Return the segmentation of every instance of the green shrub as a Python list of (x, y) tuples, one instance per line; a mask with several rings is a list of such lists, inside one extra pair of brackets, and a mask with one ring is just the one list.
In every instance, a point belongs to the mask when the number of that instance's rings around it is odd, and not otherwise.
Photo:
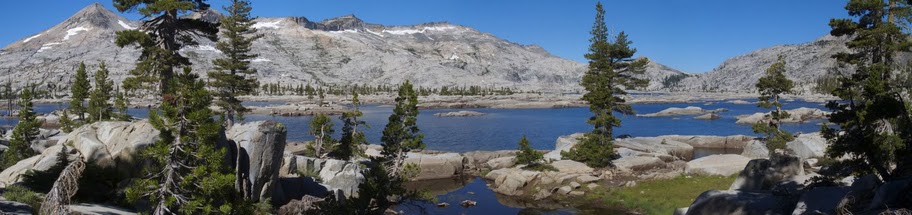
[(25, 187), (16, 185), (12, 185), (5, 188), (3, 195), (4, 198), (10, 201), (19, 202), (27, 204), (31, 206), (34, 212), (40, 211), (41, 201), (42, 203), (43, 198), (40, 194), (29, 189)]

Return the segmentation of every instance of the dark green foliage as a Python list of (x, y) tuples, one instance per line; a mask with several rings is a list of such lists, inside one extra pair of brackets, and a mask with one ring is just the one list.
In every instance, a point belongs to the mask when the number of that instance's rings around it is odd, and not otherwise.
[(8, 201), (20, 202), (28, 205), (32, 207), (33, 212), (41, 211), (40, 210), (43, 199), (41, 195), (25, 187), (18, 185), (13, 185), (5, 187), (3, 194), (3, 197)]
[[(264, 95), (290, 95), (307, 96), (308, 99), (314, 99), (314, 96), (318, 96), (321, 91), (326, 95), (350, 95), (351, 92), (356, 92), (361, 95), (384, 95), (397, 92), (398, 88), (396, 87), (384, 85), (371, 86), (365, 85), (324, 85), (318, 88), (314, 88), (308, 84), (304, 86), (300, 85), (276, 83), (260, 83), (260, 93)], [(476, 96), (499, 95), (510, 95), (523, 92), (511, 88), (490, 86), (479, 86), (473, 85), (471, 86), (445, 86), (438, 88), (416, 87), (416, 91), (419, 96), (441, 95), (448, 96)]]
[(221, 108), (220, 115), (228, 127), (234, 124), (235, 120), (243, 120), (243, 113), (250, 111), (243, 106), (237, 96), (252, 94), (258, 85), (256, 78), (256, 70), (249, 66), (250, 60), (256, 58), (256, 54), (250, 53), (252, 42), (262, 36), (256, 34), (256, 29), (250, 27), (253, 23), (250, 14), (251, 8), (249, 0), (232, 0), (230, 5), (223, 8), (230, 13), (221, 18), (222, 40), (216, 44), (216, 48), (226, 55), (225, 58), (213, 60), (216, 71), (207, 73), (212, 80), (209, 84), (213, 89), (214, 95), (218, 100), (214, 103)]
[(685, 79), (686, 78), (690, 76), (686, 74), (676, 74), (667, 77), (662, 80), (663, 89), (664, 88), (669, 88), (678, 86), (681, 80)]
[(320, 158), (323, 158), (327, 152), (334, 150), (336, 145), (335, 141), (332, 137), (334, 132), (333, 128), (334, 124), (326, 114), (321, 113), (314, 116), (310, 123), (310, 127), (309, 134), (313, 135), (315, 139), (314, 141), (307, 145), (308, 154), (312, 152), (313, 156)]
[(173, 97), (166, 97), (161, 106), (159, 112), (150, 112), (150, 121), (160, 132), (159, 141), (140, 154), (150, 162), (144, 170), (148, 177), (135, 180), (126, 192), (129, 202), (135, 202), (141, 199), (146, 199), (150, 202), (155, 214), (167, 212), (182, 214), (226, 214), (239, 209), (243, 203), (234, 188), (235, 176), (233, 169), (224, 164), (225, 150), (216, 147), (220, 125), (212, 118), (213, 114), (209, 107), (212, 99), (205, 88), (205, 84), (190, 72), (190, 68), (185, 68), (183, 73), (178, 75), (172, 84), (174, 91)]
[(620, 119), (613, 115), (613, 111), (623, 114), (634, 114), (633, 110), (622, 97), (627, 94), (624, 88), (638, 88), (648, 85), (648, 80), (635, 78), (634, 75), (644, 74), (646, 65), (649, 61), (645, 58), (633, 59), (636, 50), (629, 47), (633, 43), (627, 40), (627, 36), (623, 31), (614, 37), (614, 41), (609, 41), (608, 30), (605, 23), (604, 11), (600, 2), (596, 4), (596, 19), (591, 34), (589, 53), (585, 55), (589, 62), (588, 69), (582, 79), (581, 84), (587, 91), (581, 99), (589, 103), (590, 111), (595, 115), (588, 119), (587, 123), (593, 125), (594, 129), (582, 138), (577, 146), (569, 151), (562, 152), (562, 156), (574, 160), (583, 162), (592, 167), (603, 167), (611, 165), (611, 160), (616, 156), (612, 146), (613, 136), (613, 127), (620, 127)]
[(131, 76), (124, 80), (124, 87), (128, 89), (154, 89), (156, 81), (163, 96), (169, 93), (175, 68), (190, 65), (190, 60), (182, 55), (177, 51), (184, 47), (199, 44), (193, 38), (203, 38), (215, 41), (218, 25), (182, 16), (190, 12), (206, 10), (210, 7), (204, 0), (113, 0), (114, 6), (121, 12), (135, 11), (144, 17), (143, 24), (137, 29), (117, 32), (116, 44), (121, 47), (132, 45), (138, 46), (142, 51), (134, 69), (129, 72)]
[(86, 69), (85, 63), (80, 63), (75, 75), (74, 81), (71, 87), (71, 99), (69, 107), (78, 120), (84, 120), (86, 109), (84, 102), (89, 96), (91, 89), (91, 85), (88, 79), (88, 75)]
[(129, 104), (129, 100), (127, 99), (126, 98), (124, 90), (120, 89), (122, 90), (118, 90), (115, 94), (115, 102), (114, 106), (117, 111), (117, 112), (113, 114), (115, 119), (121, 121), (130, 121), (133, 117), (129, 115), (127, 111)]
[(530, 144), (525, 135), (524, 135), (520, 141), (519, 140), (519, 145), (518, 149), (519, 151), (516, 156), (516, 164), (532, 165), (540, 163), (543, 158), (543, 153), (536, 150), (531, 147)]
[(321, 211), (332, 211), (338, 214), (365, 215), (382, 214), (393, 205), (388, 199), (388, 197), (399, 195), (400, 196), (408, 192), (402, 186), (402, 181), (389, 177), (391, 175), (383, 165), (376, 165), (369, 168), (365, 168), (362, 172), (364, 176), (364, 181), (359, 186), (359, 197), (346, 199), (341, 202), (331, 199), (320, 206)]
[(364, 152), (361, 150), (361, 146), (369, 144), (362, 130), (359, 130), (360, 127), (367, 127), (367, 123), (359, 118), (363, 116), (363, 114), (359, 109), (360, 103), (357, 92), (353, 92), (352, 102), (353, 110), (344, 112), (340, 118), (341, 121), (343, 121), (342, 136), (338, 147), (332, 152), (333, 156), (343, 160), (348, 160), (356, 156), (364, 156)]
[(22, 89), (20, 93), (20, 99), (18, 105), (20, 106), (19, 115), (19, 122), (13, 130), (8, 149), (3, 152), (1, 167), (0, 169), (5, 169), (24, 159), (38, 154), (33, 150), (31, 148), (31, 144), (36, 141), (41, 123), (36, 117), (36, 113), (33, 111), (32, 94), (31, 86)]
[(826, 152), (830, 158), (847, 158), (842, 163), (853, 170), (856, 174), (875, 174), (887, 180), (892, 178), (912, 175), (912, 115), (910, 111), (908, 79), (910, 70), (897, 69), (900, 65), (896, 58), (897, 54), (909, 52), (912, 45), (907, 32), (903, 31), (905, 24), (904, 20), (910, 20), (910, 5), (902, 1), (850, 0), (845, 7), (852, 19), (834, 19), (830, 20), (831, 35), (852, 38), (846, 45), (851, 51), (834, 55), (840, 67), (854, 71), (851, 75), (839, 77), (839, 86), (832, 91), (832, 95), (839, 97), (840, 101), (828, 102), (827, 107), (833, 111), (829, 116), (829, 121), (836, 124), (838, 128), (825, 127), (822, 132), (831, 144)]
[(8, 107), (7, 111), (7, 115), (12, 116), (13, 99), (17, 99), (17, 96), (13, 90), (12, 91), (12, 86), (11, 82), (7, 81), (3, 86), (2, 91), (0, 91), (1, 94), (2, 92), (2, 97), (7, 100), (7, 107)]
[(390, 173), (395, 175), (402, 174), (405, 168), (404, 163), (406, 154), (413, 150), (423, 149), (425, 145), (422, 140), (424, 136), (421, 134), (417, 124), (417, 117), (419, 113), (417, 106), (418, 102), (417, 95), (411, 83), (407, 81), (400, 86), (397, 98), (395, 99), (396, 105), (388, 120), (388, 123), (384, 129), (381, 139), (383, 148), (381, 153), (384, 158), (384, 164)]
[(62, 131), (67, 133), (72, 132), (76, 123), (71, 118), (68, 114), (69, 110), (61, 110), (60, 122)]
[(89, 117), (86, 121), (90, 123), (93, 122), (103, 121), (111, 119), (113, 114), (112, 105), (108, 102), (112, 97), (111, 93), (113, 92), (113, 82), (108, 77), (109, 73), (104, 63), (101, 63), (95, 75), (95, 86), (91, 93), (88, 106), (87, 111)]
[(35, 191), (45, 193), (49, 192), (62, 171), (69, 165), (68, 154), (68, 148), (64, 145), (58, 153), (57, 161), (55, 165), (44, 171), (28, 170), (23, 176), (23, 184)]
[[(130, 178), (130, 173), (122, 172), (113, 167), (102, 167), (92, 163), (86, 163), (86, 166), (79, 180), (79, 189), (73, 198), (80, 202), (109, 202), (117, 204), (128, 205), (121, 190), (119, 183)], [(136, 174), (139, 170), (133, 170)]]
[(782, 110), (782, 105), (780, 101), (782, 95), (790, 93), (794, 87), (794, 83), (784, 75), (786, 63), (783, 55), (779, 55), (776, 62), (771, 65), (766, 71), (766, 74), (758, 80), (756, 87), (760, 94), (758, 106), (764, 108), (775, 108), (770, 113), (770, 120), (767, 122), (760, 121), (752, 126), (754, 133), (766, 134), (766, 145), (771, 151), (777, 149), (784, 149), (787, 142), (794, 140), (792, 134), (781, 129), (781, 120), (790, 116), (788, 112)]

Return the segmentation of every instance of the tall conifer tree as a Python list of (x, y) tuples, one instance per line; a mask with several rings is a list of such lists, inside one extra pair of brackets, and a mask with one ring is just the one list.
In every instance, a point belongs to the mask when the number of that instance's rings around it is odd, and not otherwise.
[(2, 163), (2, 169), (5, 169), (26, 158), (28, 158), (37, 154), (31, 147), (32, 143), (37, 140), (41, 123), (33, 109), (33, 86), (29, 85), (21, 90), (18, 105), (20, 106), (19, 115), (19, 121), (13, 130), (8, 149), (3, 152)]
[(400, 177), (405, 168), (405, 162), (406, 154), (413, 150), (423, 149), (426, 145), (422, 142), (424, 135), (420, 131), (417, 125), (417, 117), (419, 112), (417, 106), (418, 103), (417, 94), (412, 84), (408, 80), (399, 87), (398, 95), (396, 99), (396, 105), (393, 111), (389, 118), (388, 123), (383, 131), (381, 139), (383, 148), (381, 153), (385, 159), (384, 164), (387, 168), (388, 173), (396, 177)]
[(101, 63), (95, 74), (95, 86), (91, 93), (87, 110), (89, 117), (87, 122), (94, 122), (108, 120), (112, 118), (112, 105), (108, 102), (112, 97), (111, 93), (113, 92), (113, 82), (108, 77), (109, 73), (106, 67), (105, 63)]
[(616, 157), (612, 144), (613, 140), (613, 127), (619, 127), (621, 120), (612, 113), (617, 112), (624, 114), (634, 114), (633, 110), (622, 97), (626, 93), (625, 89), (643, 87), (648, 84), (648, 80), (638, 79), (633, 75), (644, 74), (646, 65), (649, 61), (645, 58), (633, 59), (636, 49), (629, 48), (632, 43), (624, 32), (620, 32), (613, 41), (609, 41), (608, 29), (605, 23), (604, 10), (601, 3), (596, 4), (596, 17), (590, 34), (592, 35), (589, 51), (585, 56), (589, 61), (588, 69), (582, 79), (581, 84), (587, 91), (581, 98), (589, 103), (590, 110), (594, 115), (586, 121), (595, 128), (581, 139), (579, 145), (567, 152), (562, 152), (562, 155), (570, 159), (583, 162), (592, 167), (603, 167), (611, 165), (611, 161)]
[(243, 113), (250, 111), (243, 106), (237, 96), (252, 94), (256, 89), (258, 85), (255, 75), (257, 70), (250, 68), (250, 60), (256, 58), (256, 54), (251, 53), (252, 42), (262, 36), (256, 34), (256, 29), (252, 28), (253, 23), (250, 13), (251, 9), (249, 0), (232, 0), (230, 5), (223, 8), (230, 14), (221, 18), (222, 38), (215, 47), (227, 56), (225, 58), (213, 60), (216, 71), (207, 73), (212, 80), (209, 84), (215, 90), (214, 95), (218, 100), (214, 103), (222, 109), (220, 113), (227, 127), (233, 126), (235, 120), (243, 120)]
[(829, 102), (826, 106), (833, 111), (829, 118), (838, 128), (824, 127), (823, 134), (831, 143), (827, 151), (829, 157), (845, 160), (841, 162), (860, 174), (874, 173), (885, 179), (912, 175), (912, 134), (912, 103), (910, 103), (910, 88), (906, 85), (910, 74), (908, 69), (902, 70), (896, 56), (901, 53), (908, 53), (912, 44), (908, 33), (903, 31), (905, 21), (910, 20), (910, 6), (907, 1), (891, 0), (850, 0), (845, 7), (852, 19), (832, 19), (829, 24), (832, 28), (831, 36), (845, 36), (851, 39), (846, 45), (851, 51), (833, 55), (839, 66), (854, 71), (851, 75), (839, 78), (839, 86), (831, 93), (841, 100)]
[(781, 129), (781, 120), (790, 117), (789, 113), (782, 110), (782, 105), (780, 101), (781, 96), (785, 94), (791, 93), (794, 87), (794, 83), (784, 75), (786, 68), (786, 63), (783, 55), (779, 55), (776, 62), (771, 65), (766, 71), (765, 75), (759, 79), (757, 84), (755, 85), (760, 94), (758, 106), (764, 108), (775, 108), (770, 113), (770, 120), (765, 122), (761, 121), (752, 126), (754, 133), (761, 133), (766, 135), (766, 145), (770, 150), (781, 149), (785, 148), (786, 143), (793, 140), (792, 134)]
[(76, 117), (76, 120), (85, 120), (85, 116), (86, 108), (84, 102), (89, 96), (91, 89), (91, 85), (88, 79), (85, 63), (80, 63), (76, 72), (75, 77), (73, 83), (71, 87), (71, 100), (69, 106), (69, 108)]
[(352, 91), (352, 104), (353, 110), (344, 112), (340, 118), (343, 121), (342, 136), (340, 143), (333, 154), (340, 159), (348, 160), (356, 156), (362, 156), (361, 146), (368, 144), (363, 132), (358, 128), (367, 126), (365, 121), (359, 118), (363, 116), (363, 114), (359, 109), (360, 103), (357, 91)]

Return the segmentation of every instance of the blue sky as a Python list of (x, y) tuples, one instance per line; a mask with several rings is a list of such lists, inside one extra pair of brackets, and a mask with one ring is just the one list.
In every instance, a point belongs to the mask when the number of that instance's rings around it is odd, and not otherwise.
[[(843, 8), (845, 1), (822, 0), (765, 0), (761, 1), (719, 0), (638, 0), (634, 1), (604, 0), (607, 25), (612, 32), (625, 31), (638, 49), (638, 55), (648, 57), (652, 60), (686, 72), (708, 72), (726, 59), (758, 49), (780, 44), (794, 44), (808, 42), (825, 35), (829, 32), (828, 22), (830, 18), (847, 16)], [(319, 20), (353, 13), (367, 22), (388, 25), (407, 25), (436, 21), (446, 21), (475, 28), (519, 44), (538, 44), (557, 56), (583, 62), (588, 46), (589, 31), (593, 22), (595, 0), (401, 0), (387, 1), (365, 0), (314, 1), (290, 0), (253, 1), (254, 15), (268, 17), (291, 16), (304, 16), (312, 20)], [(54, 26), (82, 8), (97, 1), (87, 0), (31, 0), (27, 1), (2, 1), (0, 10), (0, 47)], [(215, 5), (223, 5), (225, 0), (209, 1)], [(113, 11), (110, 1), (99, 1)], [(132, 19), (140, 18), (134, 14), (121, 14)]]

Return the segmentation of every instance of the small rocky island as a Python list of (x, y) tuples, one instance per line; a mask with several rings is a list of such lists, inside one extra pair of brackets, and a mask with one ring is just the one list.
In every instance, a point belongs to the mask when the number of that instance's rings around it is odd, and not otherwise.
[(433, 115), (439, 117), (466, 117), (483, 116), (487, 114), (485, 113), (474, 111), (456, 111), (454, 112), (437, 113)]

